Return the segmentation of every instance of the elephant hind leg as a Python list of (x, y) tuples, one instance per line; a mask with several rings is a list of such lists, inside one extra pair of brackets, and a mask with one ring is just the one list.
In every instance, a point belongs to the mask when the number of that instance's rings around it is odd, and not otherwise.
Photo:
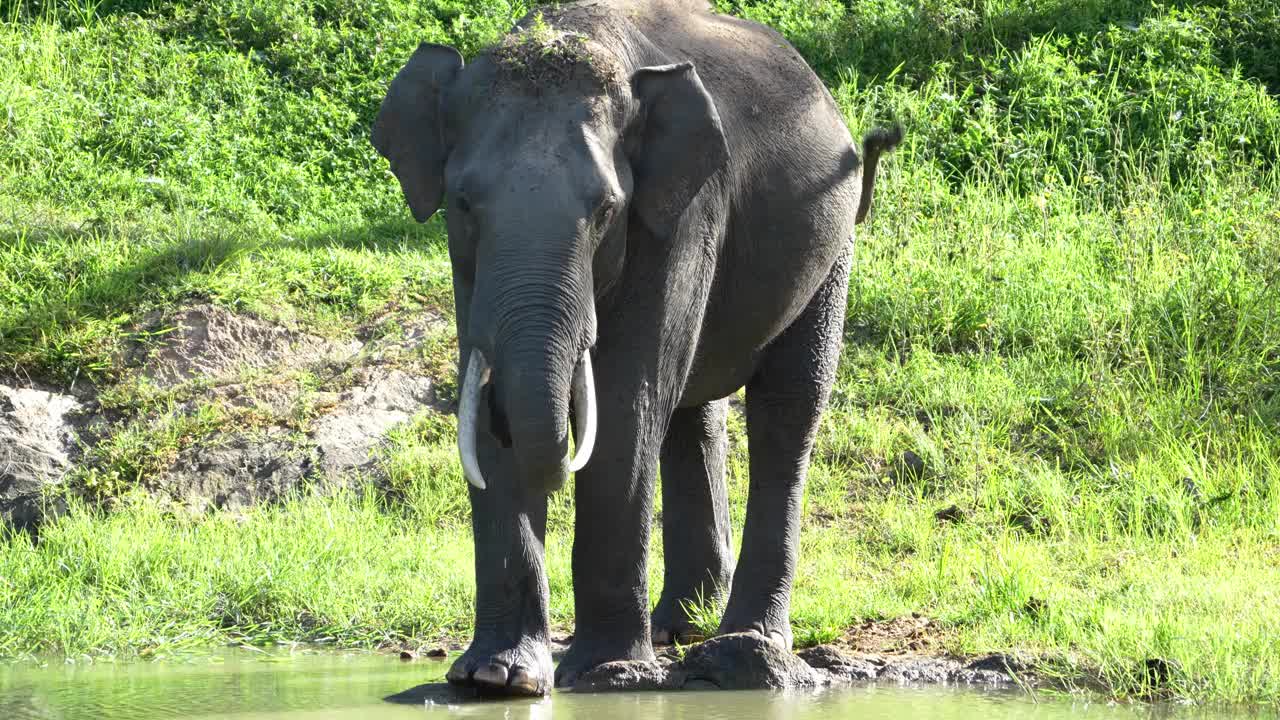
[(664, 557), (664, 577), (662, 595), (652, 614), (652, 635), (654, 643), (663, 644), (689, 639), (695, 632), (686, 608), (699, 601), (720, 600), (728, 591), (732, 575), (732, 556), (725, 469), (728, 445), (726, 423), (728, 400), (719, 400), (699, 406), (676, 410), (670, 421), (661, 450), (662, 522)]
[(798, 558), (803, 491), (815, 436), (833, 384), (842, 347), (851, 245), (836, 263), (806, 309), (788, 329), (764, 350), (746, 393), (750, 478), (743, 538), (729, 600), (718, 632), (754, 632), (790, 648), (792, 640), (789, 617), (792, 584)]

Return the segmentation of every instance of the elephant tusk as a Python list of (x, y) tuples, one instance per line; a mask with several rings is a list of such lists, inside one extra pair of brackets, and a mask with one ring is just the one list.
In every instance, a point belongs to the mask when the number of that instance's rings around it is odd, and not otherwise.
[(458, 445), (464, 474), (471, 485), (482, 490), (487, 487), (481, 472), (476, 452), (476, 439), (481, 389), (490, 376), (490, 369), (482, 351), (473, 347), (471, 354), (461, 393), (459, 409)]
[(594, 377), (591, 365), (590, 349), (583, 351), (582, 359), (575, 369), (572, 386), (575, 426), (580, 429), (575, 438), (575, 455), (570, 463), (569, 472), (576, 472), (582, 469), (590, 459), (597, 434), (597, 412)]

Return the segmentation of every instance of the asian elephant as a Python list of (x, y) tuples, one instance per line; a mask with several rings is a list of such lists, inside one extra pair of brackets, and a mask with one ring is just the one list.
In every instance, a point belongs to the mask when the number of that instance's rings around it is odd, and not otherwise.
[[(669, 641), (690, 627), (681, 600), (728, 591), (720, 632), (752, 631), (790, 648), (789, 603), (797, 557), (802, 494), (811, 448), (840, 356), (854, 229), (870, 209), (877, 160), (901, 140), (901, 128), (872, 130), (857, 151), (832, 96), (786, 39), (760, 24), (713, 13), (703, 0), (588, 0), (533, 12), (467, 64), (451, 47), (423, 42), (391, 82), (372, 128), (372, 145), (388, 161), (415, 220), (425, 223), (444, 202), (459, 344), (459, 450), (470, 493), (476, 568), (475, 631), (471, 646), (447, 673), (451, 682), (497, 693), (541, 695), (553, 686), (544, 548), (547, 497), (575, 471), (575, 532), (572, 555), (576, 634), (554, 673), (554, 684), (571, 685), (580, 674), (606, 661), (654, 659), (653, 641)], [(740, 556), (733, 562), (725, 482), (727, 398), (745, 385), (751, 479)], [(662, 474), (665, 575), (661, 599), (651, 613), (645, 574), (653, 499), (659, 466)]]

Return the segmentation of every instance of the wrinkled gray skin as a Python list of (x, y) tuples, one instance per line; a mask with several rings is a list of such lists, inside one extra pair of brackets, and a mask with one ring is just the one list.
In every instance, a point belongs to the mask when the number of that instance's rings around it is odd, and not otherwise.
[[(866, 137), (861, 158), (829, 93), (785, 39), (762, 25), (712, 13), (696, 0), (602, 0), (542, 9), (551, 29), (584, 34), (575, 51), (520, 53), (500, 44), (466, 64), (452, 48), (423, 43), (393, 80), (375, 124), (372, 143), (389, 162), (415, 218), (425, 223), (445, 202), (460, 344), (459, 377), (465, 379), (472, 348), (481, 350), (492, 369), (478, 417), (477, 456), (487, 489), (470, 488), (476, 558), (476, 629), (472, 644), (447, 675), (451, 682), (497, 693), (543, 695), (553, 684), (543, 543), (547, 496), (567, 480), (572, 377), (583, 350), (591, 350), (600, 431), (589, 463), (577, 473), (573, 567), (576, 631), (553, 679), (562, 686), (606, 660), (653, 660), (652, 641), (670, 641), (690, 628), (680, 601), (728, 587), (721, 632), (752, 631), (790, 648), (789, 602), (798, 549), (801, 497), (815, 430), (828, 397), (840, 349), (854, 227), (869, 210), (876, 159), (901, 136), (877, 130)], [(750, 486), (742, 549), (734, 572), (725, 486), (726, 398), (745, 385), (750, 454)], [(645, 573), (655, 479), (661, 466), (666, 575), (661, 600), (650, 613)], [(528, 16), (512, 32), (534, 26)]]

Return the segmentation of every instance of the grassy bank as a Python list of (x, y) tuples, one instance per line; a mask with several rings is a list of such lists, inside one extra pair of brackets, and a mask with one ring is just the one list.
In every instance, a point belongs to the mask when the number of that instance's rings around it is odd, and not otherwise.
[[(1160, 692), (1205, 701), (1280, 702), (1280, 108), (1280, 2), (1000, 2), (778, 0), (720, 6), (781, 28), (826, 79), (856, 134), (893, 116), (908, 126), (907, 142), (883, 167), (874, 216), (860, 236), (840, 379), (814, 456), (793, 621), (801, 641), (827, 641), (858, 620), (918, 612), (943, 622), (950, 651), (1026, 650), (1054, 671), (1094, 674), (1119, 696)], [(525, 10), (502, 1), (308, 0), (21, 2), (0, 3), (0, 372), (102, 387), (119, 415), (112, 492), (125, 494), (163, 463), (154, 434), (182, 423), (187, 411), (143, 392), (117, 350), (143, 312), (196, 298), (339, 339), (390, 308), (405, 317), (433, 306), (452, 313), (442, 224), (412, 224), (396, 185), (367, 142), (367, 127), (389, 79), (420, 39), (450, 42), (471, 53)], [(128, 653), (225, 640), (326, 640), (346, 645), (428, 641), (468, 633), (471, 550), (464, 487), (446, 426), (427, 415), (401, 431), (384, 459), (398, 497), (311, 497), (237, 517), (177, 518), (142, 500), (104, 514), (81, 509), (44, 530), (37, 546), (22, 536), (0, 540), (0, 655)], [(549, 549), (554, 620), (572, 623), (570, 492), (555, 497)], [(746, 488), (745, 442), (734, 428), (733, 517), (740, 529)]]

